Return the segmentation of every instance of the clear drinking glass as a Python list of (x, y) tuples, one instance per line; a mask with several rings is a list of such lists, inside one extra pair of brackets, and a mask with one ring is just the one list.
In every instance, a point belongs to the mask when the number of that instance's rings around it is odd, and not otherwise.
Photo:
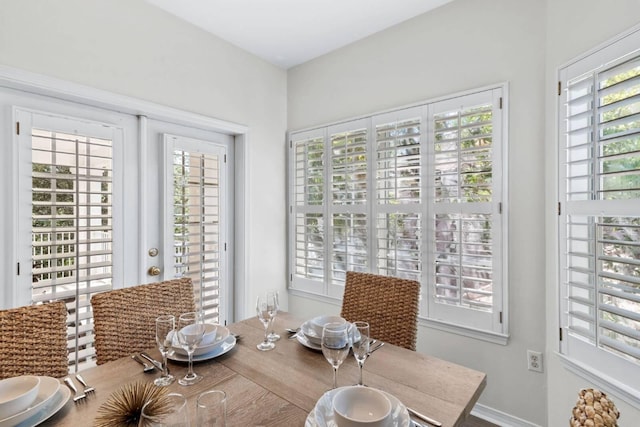
[(154, 380), (154, 384), (158, 386), (169, 386), (176, 378), (168, 372), (167, 357), (172, 348), (172, 343), (175, 331), (175, 316), (171, 315), (162, 315), (156, 318), (156, 339), (159, 350), (162, 356), (162, 375)]
[(337, 388), (337, 371), (339, 367), (347, 357), (350, 348), (349, 331), (349, 327), (348, 323), (328, 323), (323, 328), (321, 344), (323, 355), (333, 368), (333, 389)]
[(352, 323), (351, 330), (352, 335), (351, 340), (351, 344), (354, 356), (359, 366), (359, 378), (358, 385), (363, 385), (363, 380), (362, 376), (363, 366), (368, 354), (370, 346), (370, 330), (368, 322), (357, 321)]
[[(167, 396), (149, 400), (142, 408), (138, 426), (141, 427), (189, 427), (189, 419), (187, 407), (187, 400), (183, 395), (176, 393), (170, 393)], [(168, 399), (169, 406), (160, 411), (158, 407), (159, 399)]]
[(184, 377), (178, 380), (179, 384), (186, 386), (194, 384), (202, 380), (203, 376), (196, 374), (193, 370), (193, 353), (203, 337), (205, 330), (205, 326), (201, 315), (196, 312), (183, 313), (179, 318), (177, 334), (179, 344), (184, 348), (188, 355), (188, 372)]
[(211, 390), (202, 393), (198, 396), (196, 406), (196, 427), (226, 427), (226, 392), (219, 390)]
[(265, 330), (263, 342), (257, 345), (257, 348), (262, 351), (267, 351), (275, 348), (275, 343), (268, 341), (268, 329), (272, 319), (277, 311), (276, 304), (276, 298), (272, 291), (263, 296), (262, 295), (257, 298), (256, 309), (258, 318), (263, 323)]
[(274, 312), (273, 317), (271, 321), (271, 331), (268, 336), (268, 341), (273, 342), (277, 341), (281, 338), (280, 335), (275, 332), (274, 323), (275, 325), (275, 319), (278, 311), (280, 307), (279, 304), (279, 295), (277, 291), (269, 291), (272, 292), (275, 296), (275, 306), (276, 308)]

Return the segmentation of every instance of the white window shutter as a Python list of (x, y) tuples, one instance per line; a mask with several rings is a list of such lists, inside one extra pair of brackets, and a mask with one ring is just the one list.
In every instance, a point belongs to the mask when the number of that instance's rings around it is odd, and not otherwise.
[[(563, 208), (559, 220), (561, 315), (562, 326), (566, 332), (561, 344), (561, 350), (569, 359), (587, 367), (623, 395), (638, 395), (640, 380), (627, 374), (640, 368), (640, 213), (638, 209), (640, 202), (640, 53), (637, 49), (640, 33), (636, 32), (571, 64), (560, 71), (563, 90), (560, 97), (559, 130), (559, 193)], [(629, 400), (640, 403), (637, 398)]]

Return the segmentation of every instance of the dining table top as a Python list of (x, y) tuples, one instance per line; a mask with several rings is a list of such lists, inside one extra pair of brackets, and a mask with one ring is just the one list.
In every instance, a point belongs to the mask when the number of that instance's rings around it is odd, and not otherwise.
[[(195, 419), (195, 400), (200, 393), (211, 389), (224, 390), (227, 395), (227, 426), (304, 426), (306, 419), (324, 393), (331, 389), (333, 381), (333, 370), (320, 351), (308, 348), (294, 339), (289, 339), (285, 328), (298, 328), (305, 320), (281, 311), (275, 319), (275, 329), (281, 336), (271, 351), (259, 351), (255, 346), (264, 339), (264, 327), (256, 317), (227, 325), (229, 331), (240, 336), (234, 348), (222, 355), (210, 360), (194, 362), (194, 370), (205, 377), (198, 384), (183, 387), (176, 382), (167, 387), (169, 391), (184, 394), (188, 400), (191, 419)], [(405, 405), (440, 422), (443, 427), (459, 426), (464, 422), (486, 385), (486, 375), (481, 372), (424, 354), (385, 343), (383, 347), (371, 354), (364, 364), (363, 378), (366, 385), (389, 393)], [(92, 425), (98, 411), (114, 392), (121, 390), (128, 383), (153, 381), (160, 372), (143, 373), (142, 366), (129, 357), (119, 359), (81, 371), (86, 382), (97, 390), (76, 404), (71, 398), (58, 412), (41, 426), (67, 426), (72, 427)], [(338, 370), (338, 386), (354, 385), (358, 379), (358, 366), (354, 357), (348, 357)], [(178, 379), (187, 372), (187, 363), (169, 361), (170, 372)], [(149, 349), (148, 353), (159, 360), (160, 354), (157, 349)], [(425, 426), (430, 425), (416, 418)]]

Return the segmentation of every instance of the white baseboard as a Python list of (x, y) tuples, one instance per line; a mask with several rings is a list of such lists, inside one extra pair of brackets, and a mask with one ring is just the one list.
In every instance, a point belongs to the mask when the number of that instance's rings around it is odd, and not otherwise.
[(519, 418), (480, 404), (476, 403), (471, 413), (474, 416), (502, 427), (540, 427), (538, 425)]

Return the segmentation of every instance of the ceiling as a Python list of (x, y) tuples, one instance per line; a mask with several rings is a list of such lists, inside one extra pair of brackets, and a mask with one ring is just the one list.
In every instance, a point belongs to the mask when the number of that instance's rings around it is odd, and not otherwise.
[(445, 4), (453, 0), (179, 0), (145, 0), (154, 5), (282, 68), (286, 69), (310, 60)]

